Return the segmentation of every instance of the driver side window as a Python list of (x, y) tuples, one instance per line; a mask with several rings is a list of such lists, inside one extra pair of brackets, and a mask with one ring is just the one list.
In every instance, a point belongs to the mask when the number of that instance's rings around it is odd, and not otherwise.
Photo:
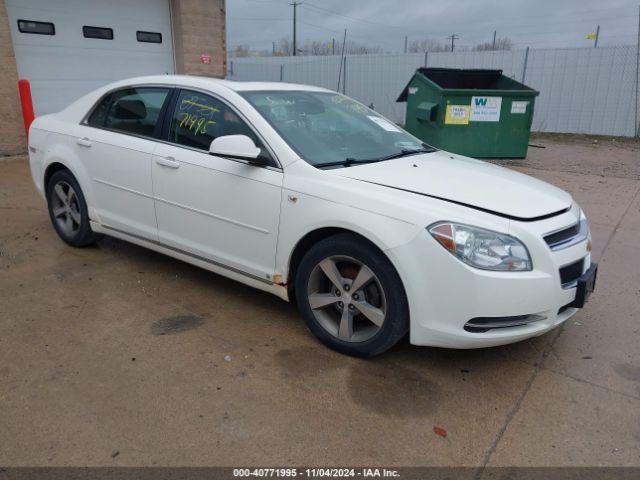
[(269, 154), (260, 140), (250, 127), (229, 107), (224, 103), (210, 96), (197, 92), (181, 89), (170, 125), (169, 134), (169, 141), (177, 144), (208, 151), (211, 143), (217, 137), (228, 135), (245, 135), (252, 139), (256, 146), (261, 149), (261, 155), (270, 158)]

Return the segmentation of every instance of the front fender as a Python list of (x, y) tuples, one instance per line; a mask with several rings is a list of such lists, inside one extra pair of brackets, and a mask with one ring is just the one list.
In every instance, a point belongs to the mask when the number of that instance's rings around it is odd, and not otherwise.
[(283, 283), (287, 283), (287, 278), (293, 253), (300, 240), (315, 231), (327, 228), (337, 228), (353, 232), (366, 238), (374, 244), (381, 250), (385, 251), (409, 243), (421, 231), (421, 227), (408, 222), (351, 206), (336, 204), (324, 199), (292, 191), (284, 190), (282, 203), (280, 229), (276, 259), (276, 272), (282, 275)]

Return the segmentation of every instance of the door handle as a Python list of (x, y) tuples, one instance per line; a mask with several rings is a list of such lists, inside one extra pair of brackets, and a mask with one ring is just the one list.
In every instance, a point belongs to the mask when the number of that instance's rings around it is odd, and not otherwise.
[(76, 143), (80, 146), (89, 148), (90, 147), (92, 146), (92, 143), (90, 139), (86, 137), (82, 138), (77, 139)]
[(167, 157), (160, 157), (156, 158), (156, 163), (159, 165), (174, 169), (178, 169), (180, 166), (180, 162), (176, 161), (174, 157), (169, 156)]

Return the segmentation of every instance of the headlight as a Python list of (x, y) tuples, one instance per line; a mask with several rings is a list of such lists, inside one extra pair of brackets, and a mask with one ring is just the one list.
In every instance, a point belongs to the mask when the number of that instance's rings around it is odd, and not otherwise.
[(511, 236), (471, 226), (451, 223), (437, 223), (428, 228), (431, 235), (446, 249), (464, 263), (476, 268), (497, 271), (528, 271), (532, 269), (532, 262), (526, 247), (518, 240)]

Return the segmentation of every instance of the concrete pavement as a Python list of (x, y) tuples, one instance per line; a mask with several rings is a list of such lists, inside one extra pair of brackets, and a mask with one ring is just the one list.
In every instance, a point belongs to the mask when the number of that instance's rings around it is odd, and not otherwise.
[[(105, 238), (95, 247), (73, 250), (58, 239), (50, 225), (43, 201), (36, 195), (24, 156), (0, 161), (0, 466), (185, 466), (291, 465), (470, 466), (640, 466), (640, 144), (542, 136), (533, 141), (546, 149), (531, 149), (527, 160), (509, 162), (510, 166), (569, 190), (587, 213), (594, 237), (594, 255), (600, 263), (598, 286), (586, 308), (558, 329), (535, 339), (504, 347), (470, 351), (415, 347), (405, 343), (372, 360), (353, 359), (327, 350), (310, 335), (294, 308), (278, 299), (178, 261), (114, 239)], [(446, 430), (446, 437), (434, 433), (434, 426)]]

